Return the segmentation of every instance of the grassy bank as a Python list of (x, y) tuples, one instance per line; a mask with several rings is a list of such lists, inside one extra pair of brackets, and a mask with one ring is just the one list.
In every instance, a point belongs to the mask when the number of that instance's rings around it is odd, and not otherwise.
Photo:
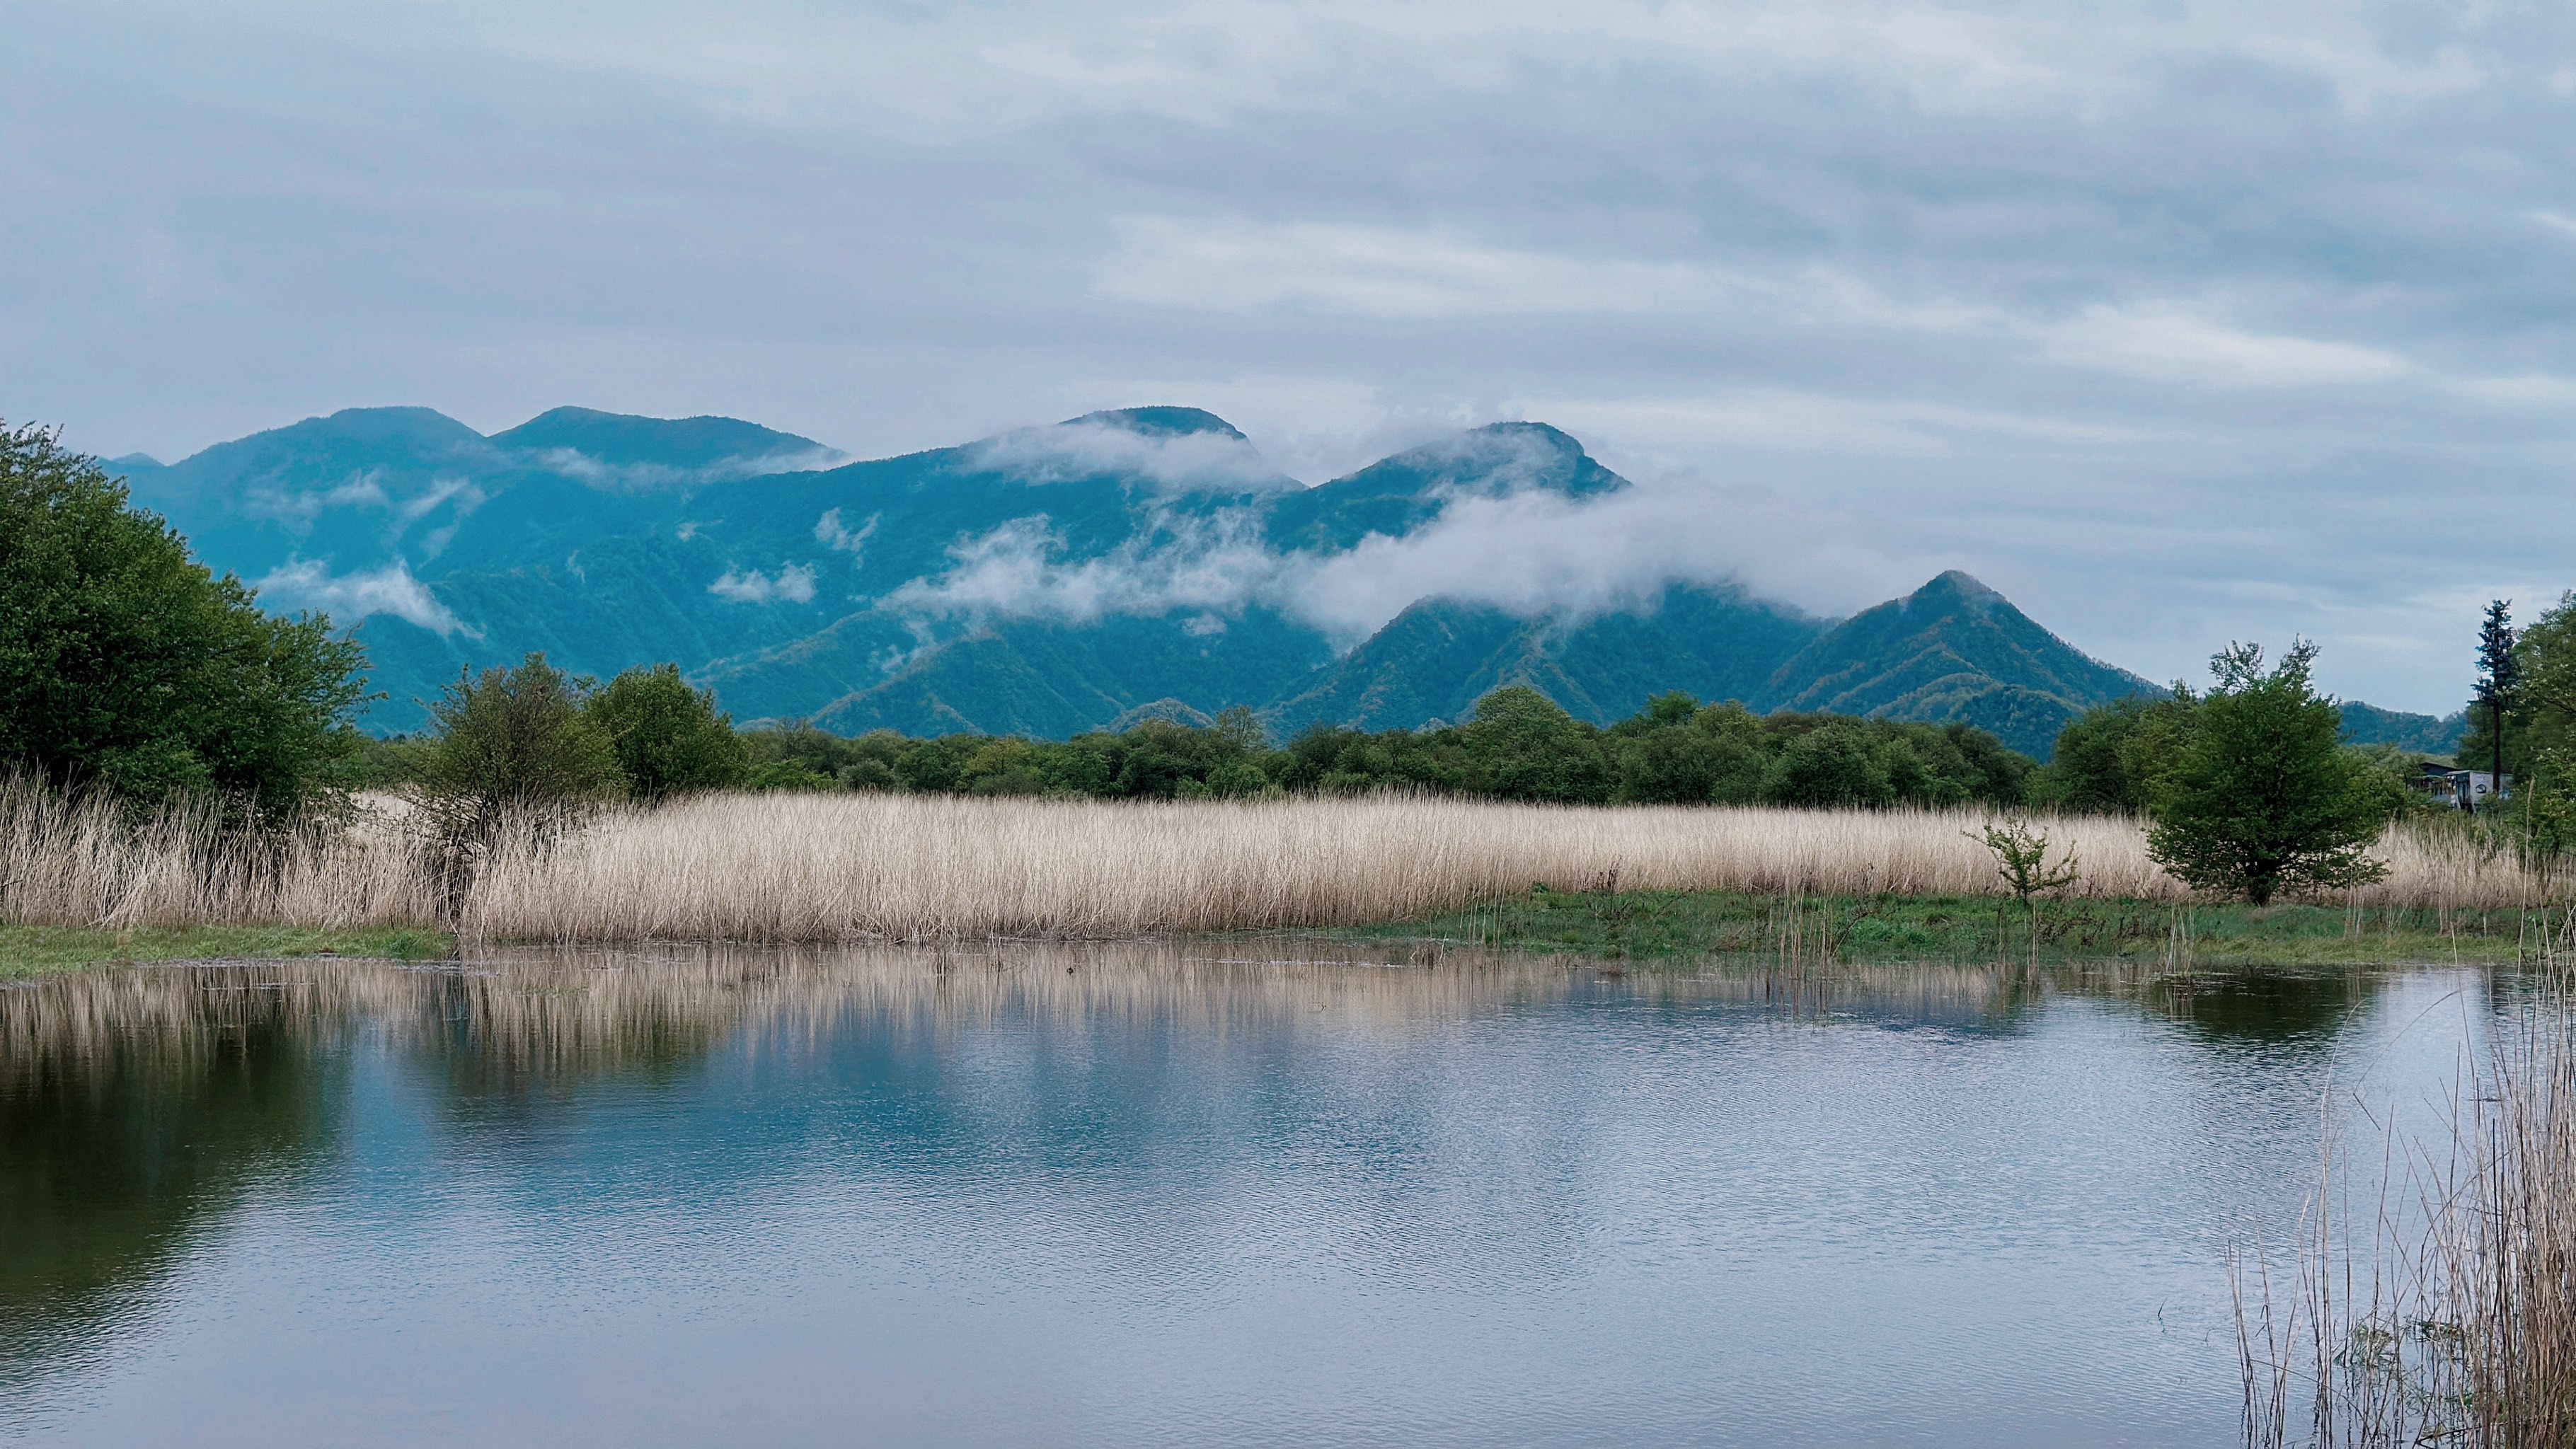
[(1334, 936), (1678, 963), (1721, 954), (1786, 956), (1809, 961), (1989, 963), (1998, 960), (2134, 959), (2180, 965), (2362, 965), (2441, 960), (2510, 962), (2542, 928), (2540, 912), (2399, 906), (2244, 905), (2082, 898), (2040, 903), (2034, 914), (1993, 896), (1902, 894), (1798, 896), (1733, 892), (1572, 892), (1535, 890), (1435, 918), (1341, 929)]
[(275, 959), (332, 955), (409, 961), (446, 956), (453, 948), (452, 936), (412, 926), (342, 931), (281, 926), (208, 925), (120, 930), (91, 927), (0, 925), (0, 981), (33, 978), (99, 966), (202, 959)]

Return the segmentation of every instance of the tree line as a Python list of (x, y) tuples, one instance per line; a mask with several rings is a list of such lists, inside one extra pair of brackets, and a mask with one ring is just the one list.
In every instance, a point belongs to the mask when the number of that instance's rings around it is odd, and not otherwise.
[(1064, 741), (970, 734), (915, 739), (888, 730), (844, 738), (800, 722), (736, 731), (708, 692), (691, 688), (671, 664), (627, 671), (602, 685), (566, 675), (537, 654), (516, 665), (458, 679), (432, 706), (432, 729), (421, 739), (380, 742), (366, 752), (372, 784), (451, 784), (498, 771), (518, 772), (563, 798), (620, 794), (646, 799), (716, 789), (889, 792), (1142, 799), (1238, 799), (1291, 793), (1356, 794), (1391, 788), (1553, 804), (1769, 803), (1801, 806), (2019, 804), (2034, 763), (1980, 729), (1821, 714), (1756, 716), (1734, 702), (1705, 705), (1680, 692), (1659, 696), (1637, 715), (1604, 728), (1576, 719), (1536, 689), (1512, 684), (1486, 694), (1462, 724), (1371, 732), (1320, 725), (1274, 747), (1249, 709), (1230, 708), (1205, 727), (1152, 718), (1120, 732), (1090, 731)]

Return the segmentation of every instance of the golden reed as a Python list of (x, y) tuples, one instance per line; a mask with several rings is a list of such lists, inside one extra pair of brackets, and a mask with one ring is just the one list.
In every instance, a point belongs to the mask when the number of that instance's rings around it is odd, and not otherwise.
[[(1565, 808), (1407, 796), (1178, 803), (913, 796), (725, 795), (599, 812), (571, 833), (524, 832), (483, 862), (453, 924), (472, 937), (552, 941), (932, 939), (981, 936), (1112, 937), (1158, 932), (1323, 926), (1433, 916), (1524, 889), (1721, 890), (1792, 894), (1995, 893), (1993, 859), (1970, 834), (1989, 817), (1981, 811), (1649, 807)], [(387, 801), (362, 807), (356, 821), (262, 848), (227, 841), (205, 818), (181, 810), (138, 824), (24, 784), (0, 784), (0, 921), (125, 927), (225, 923), (346, 927), (444, 923), (428, 852)], [(2474, 909), (2535, 902), (2539, 884), (2512, 856), (2447, 831), (2402, 829), (2382, 842), (2392, 873), (2361, 902)], [(2115, 816), (2044, 820), (2054, 845), (2077, 852), (2080, 896), (2180, 901), (2188, 894), (2148, 858), (2140, 823)]]

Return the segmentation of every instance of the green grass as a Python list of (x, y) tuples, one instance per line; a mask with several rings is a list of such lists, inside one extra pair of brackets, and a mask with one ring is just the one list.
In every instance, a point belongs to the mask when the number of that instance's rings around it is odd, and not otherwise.
[(2523, 913), (2516, 910), (2438, 912), (2431, 908), (2346, 908), (2297, 904), (2176, 906), (2165, 902), (2077, 900), (2039, 903), (2035, 923), (2016, 904), (1985, 897), (1879, 895), (1795, 898), (1727, 893), (1575, 893), (1534, 890), (1453, 915), (1336, 931), (1334, 936), (1453, 944), (1649, 961), (1752, 954), (1819, 958), (1828, 939), (1837, 960), (1978, 962), (2031, 957), (2046, 961), (2119, 957), (2159, 961), (2175, 954), (2178, 926), (2188, 924), (2191, 961), (2213, 965), (2368, 965), (2431, 960), (2512, 961), (2522, 940)]
[(129, 931), (80, 927), (0, 925), (0, 980), (22, 979), (118, 964), (214, 958), (261, 959), (331, 955), (408, 960), (440, 958), (452, 951), (452, 938), (444, 933), (408, 927), (342, 931), (281, 927), (204, 926)]

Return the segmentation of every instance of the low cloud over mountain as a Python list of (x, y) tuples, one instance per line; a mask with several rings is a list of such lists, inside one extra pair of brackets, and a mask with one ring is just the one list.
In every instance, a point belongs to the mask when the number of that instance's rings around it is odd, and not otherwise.
[(2037, 751), (2075, 711), (2151, 685), (2071, 648), (1963, 573), (1845, 621), (1818, 618), (1748, 589), (1734, 560), (1754, 544), (1690, 498), (1606, 470), (1570, 435), (1539, 423), (1501, 423), (1444, 437), (1309, 488), (1271, 468), (1238, 430), (1208, 412), (1165, 407), (1100, 413), (932, 452), (812, 469), (820, 444), (727, 419), (652, 420), (562, 409), (488, 438), (422, 409), (353, 410), (218, 447), (171, 467), (131, 463), (135, 495), (189, 533), (209, 563), (255, 579), (272, 605), (319, 608), (362, 630), (389, 698), (369, 718), (377, 729), (407, 729), (454, 671), (539, 651), (583, 673), (674, 659), (744, 717), (813, 717), (835, 728), (1069, 734), (1150, 706), (1200, 711), (1249, 704), (1281, 732), (1319, 723), (1406, 727), (1456, 715), (1497, 684), (1532, 682), (1581, 715), (1607, 721), (1669, 688), (1751, 704), (1972, 722)]

